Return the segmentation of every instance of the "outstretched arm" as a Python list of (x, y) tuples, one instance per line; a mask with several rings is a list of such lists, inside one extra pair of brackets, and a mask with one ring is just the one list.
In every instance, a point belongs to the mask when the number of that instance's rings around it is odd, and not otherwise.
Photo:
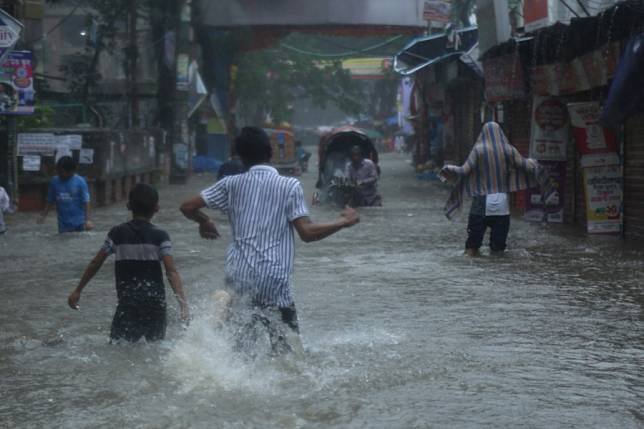
[(180, 306), (180, 317), (186, 323), (189, 319), (189, 311), (187, 301), (185, 297), (181, 279), (174, 263), (173, 257), (171, 255), (167, 255), (162, 258), (166, 273), (166, 276), (174, 292)]
[(334, 222), (328, 223), (313, 223), (309, 217), (301, 217), (293, 221), (293, 224), (303, 242), (312, 242), (321, 240), (339, 231), (344, 228), (353, 226), (360, 221), (359, 215), (354, 209), (346, 208), (341, 214), (340, 218)]
[(110, 255), (105, 250), (101, 249), (89, 264), (86, 269), (78, 285), (70, 295), (68, 299), (68, 303), (71, 308), (78, 310), (79, 308), (78, 302), (82, 291), (100, 269), (106, 259)]
[(472, 149), (465, 163), (461, 166), (451, 165), (445, 165), (441, 171), (441, 175), (445, 176), (450, 180), (455, 180), (461, 177), (468, 176), (476, 166), (478, 162), (479, 153), (479, 149), (476, 144)]
[(201, 196), (196, 196), (183, 203), (179, 208), (185, 217), (199, 224), (199, 232), (201, 237), (205, 239), (216, 239), (220, 237), (218, 232), (214, 223), (201, 209), (206, 207), (206, 203)]

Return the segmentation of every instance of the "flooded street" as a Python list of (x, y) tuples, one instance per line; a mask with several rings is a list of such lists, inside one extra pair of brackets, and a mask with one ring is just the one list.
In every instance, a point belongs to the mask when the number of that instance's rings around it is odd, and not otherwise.
[[(222, 214), (215, 214), (223, 239), (215, 242), (199, 239), (196, 225), (184, 219), (177, 209), (181, 201), (209, 184), (211, 177), (195, 177), (188, 186), (169, 186), (161, 189), (161, 211), (153, 221), (171, 234), (178, 268), (195, 318), (186, 332), (180, 327), (176, 302), (168, 289), (169, 325), (167, 340), (160, 344), (108, 345), (109, 328), (116, 303), (112, 258), (85, 290), (77, 313), (69, 309), (65, 301), (111, 226), (129, 219), (124, 203), (95, 212), (95, 232), (58, 236), (53, 215), (45, 225), (35, 225), (35, 215), (21, 213), (9, 218), (9, 233), (0, 239), (0, 279), (3, 298), (0, 307), (0, 427), (110, 428), (115, 427), (176, 428), (297, 427), (414, 428), (437, 427), (568, 427), (635, 428), (644, 426), (644, 252), (611, 237), (587, 237), (564, 227), (533, 225), (514, 218), (506, 256), (469, 259), (462, 255), (466, 235), (464, 218), (451, 224), (441, 213), (448, 192), (437, 183), (418, 182), (403, 156), (391, 153), (382, 157), (381, 191), (385, 206), (361, 210), (362, 223), (316, 244), (298, 242), (294, 288), (305, 358), (246, 362), (232, 352), (225, 335), (214, 330), (208, 318), (209, 295), (222, 284), (225, 250), (231, 232)], [(329, 207), (314, 207), (311, 215), (318, 220), (332, 220), (337, 212)], [(311, 199), (317, 174), (312, 171), (302, 177), (307, 200)]]

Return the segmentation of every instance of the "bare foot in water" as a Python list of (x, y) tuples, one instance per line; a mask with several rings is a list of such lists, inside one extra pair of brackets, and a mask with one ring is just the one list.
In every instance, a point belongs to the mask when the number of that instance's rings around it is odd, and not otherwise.
[(481, 255), (479, 249), (466, 249), (465, 251), (465, 255), (471, 257), (480, 257)]

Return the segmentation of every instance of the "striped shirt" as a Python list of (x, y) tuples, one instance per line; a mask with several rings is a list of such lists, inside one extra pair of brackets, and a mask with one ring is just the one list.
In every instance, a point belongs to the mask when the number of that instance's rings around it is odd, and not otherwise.
[(160, 260), (165, 256), (173, 254), (169, 234), (146, 221), (136, 219), (129, 222), (113, 227), (108, 234), (102, 249), (107, 255), (116, 254), (115, 274), (118, 302), (122, 305), (165, 305), (165, 291)]
[(293, 271), (294, 253), (294, 231), (292, 221), (309, 215), (304, 198), (303, 189), (297, 179), (280, 176), (276, 170), (269, 166), (254, 166), (247, 173), (226, 177), (200, 193), (208, 208), (218, 209), (227, 214), (231, 224), (233, 237), (227, 253), (226, 266), (226, 280), (228, 285), (239, 294), (250, 298), (255, 305), (286, 307), (294, 303), (290, 286), (290, 278)]
[(543, 167), (535, 160), (522, 157), (515, 147), (509, 143), (499, 124), (493, 122), (489, 122), (484, 125), (476, 143), (463, 166), (446, 165), (443, 169), (454, 174), (459, 178), (452, 191), (445, 207), (445, 215), (451, 219), (460, 208), (462, 204), (463, 194), (471, 196), (480, 196), (495, 193), (508, 193), (539, 186), (542, 190), (545, 200), (554, 190), (551, 179)]

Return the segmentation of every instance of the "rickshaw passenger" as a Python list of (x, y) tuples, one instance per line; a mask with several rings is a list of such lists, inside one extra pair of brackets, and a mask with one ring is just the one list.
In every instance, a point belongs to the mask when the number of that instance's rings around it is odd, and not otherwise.
[(381, 197), (377, 192), (378, 170), (374, 162), (364, 157), (361, 147), (356, 145), (351, 150), (351, 160), (346, 166), (346, 176), (352, 181), (356, 183), (357, 187), (354, 196), (353, 204), (356, 206), (379, 206), (382, 204)]

